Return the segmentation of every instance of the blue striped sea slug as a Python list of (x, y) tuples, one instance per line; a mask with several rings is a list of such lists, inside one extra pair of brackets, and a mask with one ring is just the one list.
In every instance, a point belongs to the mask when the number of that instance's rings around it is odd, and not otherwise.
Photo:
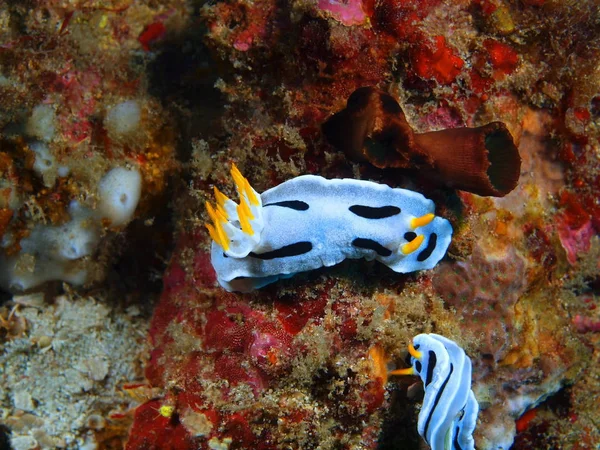
[(234, 165), (231, 172), (239, 195), (238, 205), (215, 188), (216, 207), (207, 202), (206, 207), (212, 222), (207, 227), (212, 238), (211, 260), (219, 282), (226, 290), (247, 292), (299, 272), (313, 270), (323, 266), (332, 266), (348, 258), (376, 259), (397, 272), (403, 273), (433, 268), (444, 255), (451, 240), (452, 228), (447, 220), (434, 215), (434, 203), (418, 193), (371, 182), (351, 179), (326, 179), (320, 176), (306, 175), (289, 180), (259, 195)]
[(479, 407), (478, 403), (471, 388), (471, 360), (455, 342), (436, 334), (420, 334), (415, 337), (409, 347), (411, 358), (411, 368), (391, 371), (389, 375), (417, 375), (423, 380), (425, 393), (422, 407), (418, 417), (418, 432), (430, 446), (432, 450), (474, 450), (474, 440), (472, 436), (476, 423)]

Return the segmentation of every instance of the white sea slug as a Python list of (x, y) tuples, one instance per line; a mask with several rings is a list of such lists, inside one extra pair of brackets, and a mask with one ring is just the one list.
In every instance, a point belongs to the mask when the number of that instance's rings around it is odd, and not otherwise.
[(475, 429), (479, 406), (471, 388), (471, 360), (455, 342), (436, 334), (419, 334), (413, 340), (414, 344), (408, 345), (411, 356), (411, 368), (391, 371), (389, 375), (419, 375), (424, 384), (425, 393), (422, 407), (418, 417), (418, 432), (430, 446), (432, 450), (474, 450), (474, 440), (472, 436)]
[(434, 215), (434, 203), (418, 193), (371, 182), (351, 179), (326, 179), (320, 176), (306, 175), (289, 180), (259, 195), (234, 165), (231, 171), (240, 199), (238, 205), (215, 188), (216, 207), (207, 202), (206, 208), (212, 221), (207, 227), (212, 238), (211, 260), (221, 286), (230, 291), (248, 292), (297, 273), (337, 264), (347, 258), (356, 259), (378, 260), (397, 272), (403, 273), (433, 268), (444, 255), (451, 240), (452, 228), (448, 221)]

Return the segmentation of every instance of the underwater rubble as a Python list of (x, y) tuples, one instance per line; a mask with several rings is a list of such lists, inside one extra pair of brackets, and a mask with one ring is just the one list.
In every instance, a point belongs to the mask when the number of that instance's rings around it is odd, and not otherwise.
[[(0, 441), (16, 450), (37, 448), (216, 449), (422, 449), (416, 425), (425, 389), (416, 376), (388, 377), (409, 365), (408, 344), (420, 333), (437, 333), (459, 344), (472, 361), (472, 390), (480, 408), (474, 436), (476, 449), (593, 449), (600, 445), (597, 407), (600, 336), (600, 84), (598, 12), (593, 2), (470, 0), (330, 0), (185, 2), (43, 1), (30, 3), (6, 2), (0, 8), (0, 285), (7, 295), (0, 308), (0, 345), (2, 349)], [(296, 275), (247, 293), (228, 292), (219, 285), (212, 266), (207, 201), (213, 202), (215, 188), (237, 202), (229, 172), (234, 163), (259, 193), (305, 174), (364, 180), (418, 192), (435, 203), (435, 213), (450, 222), (454, 231), (446, 257), (431, 270), (400, 274), (375, 261), (353, 260)], [(468, 166), (451, 158), (458, 148), (473, 153)], [(290, 227), (327, 226), (298, 221)]]

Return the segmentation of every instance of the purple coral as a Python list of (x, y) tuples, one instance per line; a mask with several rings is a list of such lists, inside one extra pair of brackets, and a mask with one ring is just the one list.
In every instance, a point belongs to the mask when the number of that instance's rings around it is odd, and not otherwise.
[(526, 285), (524, 260), (511, 248), (502, 258), (493, 259), (486, 255), (481, 248), (476, 248), (467, 261), (442, 264), (433, 282), (435, 289), (444, 299), (448, 306), (453, 307), (468, 329), (478, 336), (482, 336), (480, 351), (495, 363), (501, 360), (514, 343), (511, 334), (514, 324), (514, 307)]

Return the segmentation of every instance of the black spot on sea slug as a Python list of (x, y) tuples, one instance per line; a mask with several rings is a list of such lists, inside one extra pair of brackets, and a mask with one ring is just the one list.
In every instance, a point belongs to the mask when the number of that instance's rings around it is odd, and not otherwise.
[(262, 206), (264, 207), (271, 206), (275, 206), (284, 207), (300, 211), (305, 211), (309, 209), (309, 205), (305, 202), (298, 200), (290, 200), (288, 201), (284, 201), (266, 204)]
[(361, 217), (369, 219), (380, 219), (390, 217), (401, 213), (401, 209), (395, 206), (390, 206), (372, 207), (364, 205), (354, 205), (349, 207), (349, 210), (353, 213)]
[(431, 383), (433, 376), (433, 371), (435, 367), (437, 362), (437, 358), (435, 352), (431, 351), (428, 352), (429, 356), (427, 371), (425, 383), (425, 387), (426, 387)]
[(278, 249), (258, 254), (251, 252), (249, 256), (259, 259), (265, 260), (269, 260), (279, 258), (289, 257), (301, 255), (310, 252), (312, 249), (312, 243), (308, 241), (303, 241), (284, 246)]
[(437, 234), (433, 233), (430, 236), (427, 246), (424, 250), (421, 251), (417, 257), (417, 261), (421, 262), (424, 261), (431, 256), (436, 246), (437, 240)]
[(417, 234), (413, 232), (408, 232), (404, 234), (404, 239), (408, 241), (408, 242), (412, 242), (417, 236)]
[(422, 369), (422, 365), (420, 361), (416, 361), (415, 364), (416, 371), (420, 373), (421, 369)]

